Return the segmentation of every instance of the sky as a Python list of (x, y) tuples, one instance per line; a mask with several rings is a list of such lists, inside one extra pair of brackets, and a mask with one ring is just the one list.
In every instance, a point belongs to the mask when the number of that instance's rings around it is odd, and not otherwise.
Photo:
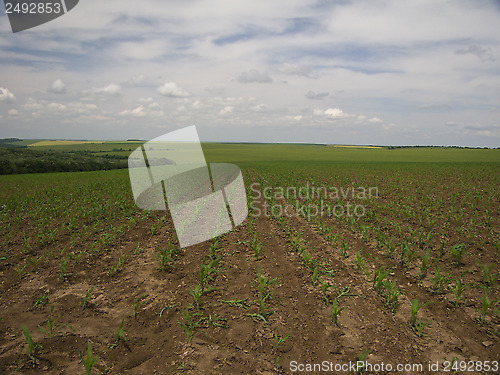
[(0, 7), (0, 138), (117, 140), (150, 139), (183, 127), (196, 124), (201, 141), (270, 142), (395, 145), (450, 145), (484, 147), (500, 147), (500, 1), (486, 0), (336, 0), (171, 0), (167, 1), (82, 0), (74, 9), (56, 20), (26, 31), (12, 33), (3, 3)]

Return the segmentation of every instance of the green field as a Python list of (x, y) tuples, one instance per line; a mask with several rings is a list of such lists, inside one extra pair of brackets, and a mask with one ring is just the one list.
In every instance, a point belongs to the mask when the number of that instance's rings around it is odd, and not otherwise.
[[(309, 354), (344, 364), (368, 353), (379, 361), (405, 363), (489, 361), (500, 364), (500, 149), (417, 148), (358, 148), (312, 145), (202, 143), (207, 162), (235, 162), (242, 170), (250, 215), (238, 228), (212, 240), (180, 249), (171, 216), (163, 211), (143, 211), (135, 205), (127, 169), (79, 172), (0, 175), (0, 295), (0, 373), (84, 373), (78, 352), (87, 353), (88, 342), (98, 357), (93, 373), (176, 373), (203, 374), (205, 368), (217, 368), (218, 373), (288, 373), (292, 359), (306, 361)], [(126, 166), (126, 156), (141, 143), (107, 143), (97, 144), (51, 145), (18, 149), (51, 159), (70, 157), (77, 163), (113, 154)], [(280, 188), (307, 186), (348, 189), (376, 188), (376, 197), (282, 196)], [(363, 207), (363, 214), (356, 216), (345, 214), (347, 205)], [(30, 346), (24, 328), (31, 333), (35, 346)], [(234, 362), (220, 361), (217, 352)], [(3, 150), (7, 156), (16, 148)]]

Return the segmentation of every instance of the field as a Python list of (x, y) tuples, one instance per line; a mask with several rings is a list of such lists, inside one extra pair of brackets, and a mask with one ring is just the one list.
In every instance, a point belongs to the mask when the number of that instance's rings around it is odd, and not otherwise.
[[(296, 145), (210, 144), (202, 145), (208, 162), (236, 162), (244, 174), (250, 216), (235, 230), (215, 239), (180, 250), (169, 213), (141, 211), (134, 204), (127, 170), (0, 176), (0, 374), (169, 374), (286, 374), (290, 373), (367, 374), (492, 374), (500, 372), (500, 262), (500, 150), (429, 148), (390, 149)], [(136, 146), (104, 144), (38, 146), (52, 150), (58, 147), (90, 147), (97, 154), (100, 146), (124, 155)], [(368, 366), (353, 368), (358, 360)]]

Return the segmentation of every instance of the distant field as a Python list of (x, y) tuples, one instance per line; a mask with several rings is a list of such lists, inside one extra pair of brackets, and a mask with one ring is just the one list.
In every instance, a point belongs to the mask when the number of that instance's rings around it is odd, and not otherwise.
[(49, 146), (71, 146), (81, 144), (101, 144), (105, 142), (101, 141), (77, 141), (59, 140), (50, 141), (52, 140), (46, 140), (44, 141), (39, 141), (35, 143), (34, 143), (27, 145), (32, 147)]

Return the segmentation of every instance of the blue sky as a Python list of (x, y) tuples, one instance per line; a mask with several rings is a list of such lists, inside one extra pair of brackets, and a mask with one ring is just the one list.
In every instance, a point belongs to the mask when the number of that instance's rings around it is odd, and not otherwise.
[(347, 144), (500, 146), (500, 1), (435, 0), (395, 1), (257, 0), (253, 1), (233, 0), (113, 1), (81, 0), (77, 7), (63, 17), (33, 29), (13, 34), (1, 4), (0, 21), (0, 137), (87, 139), (149, 139), (185, 126), (196, 125), (201, 139), (207, 141), (313, 142)]

